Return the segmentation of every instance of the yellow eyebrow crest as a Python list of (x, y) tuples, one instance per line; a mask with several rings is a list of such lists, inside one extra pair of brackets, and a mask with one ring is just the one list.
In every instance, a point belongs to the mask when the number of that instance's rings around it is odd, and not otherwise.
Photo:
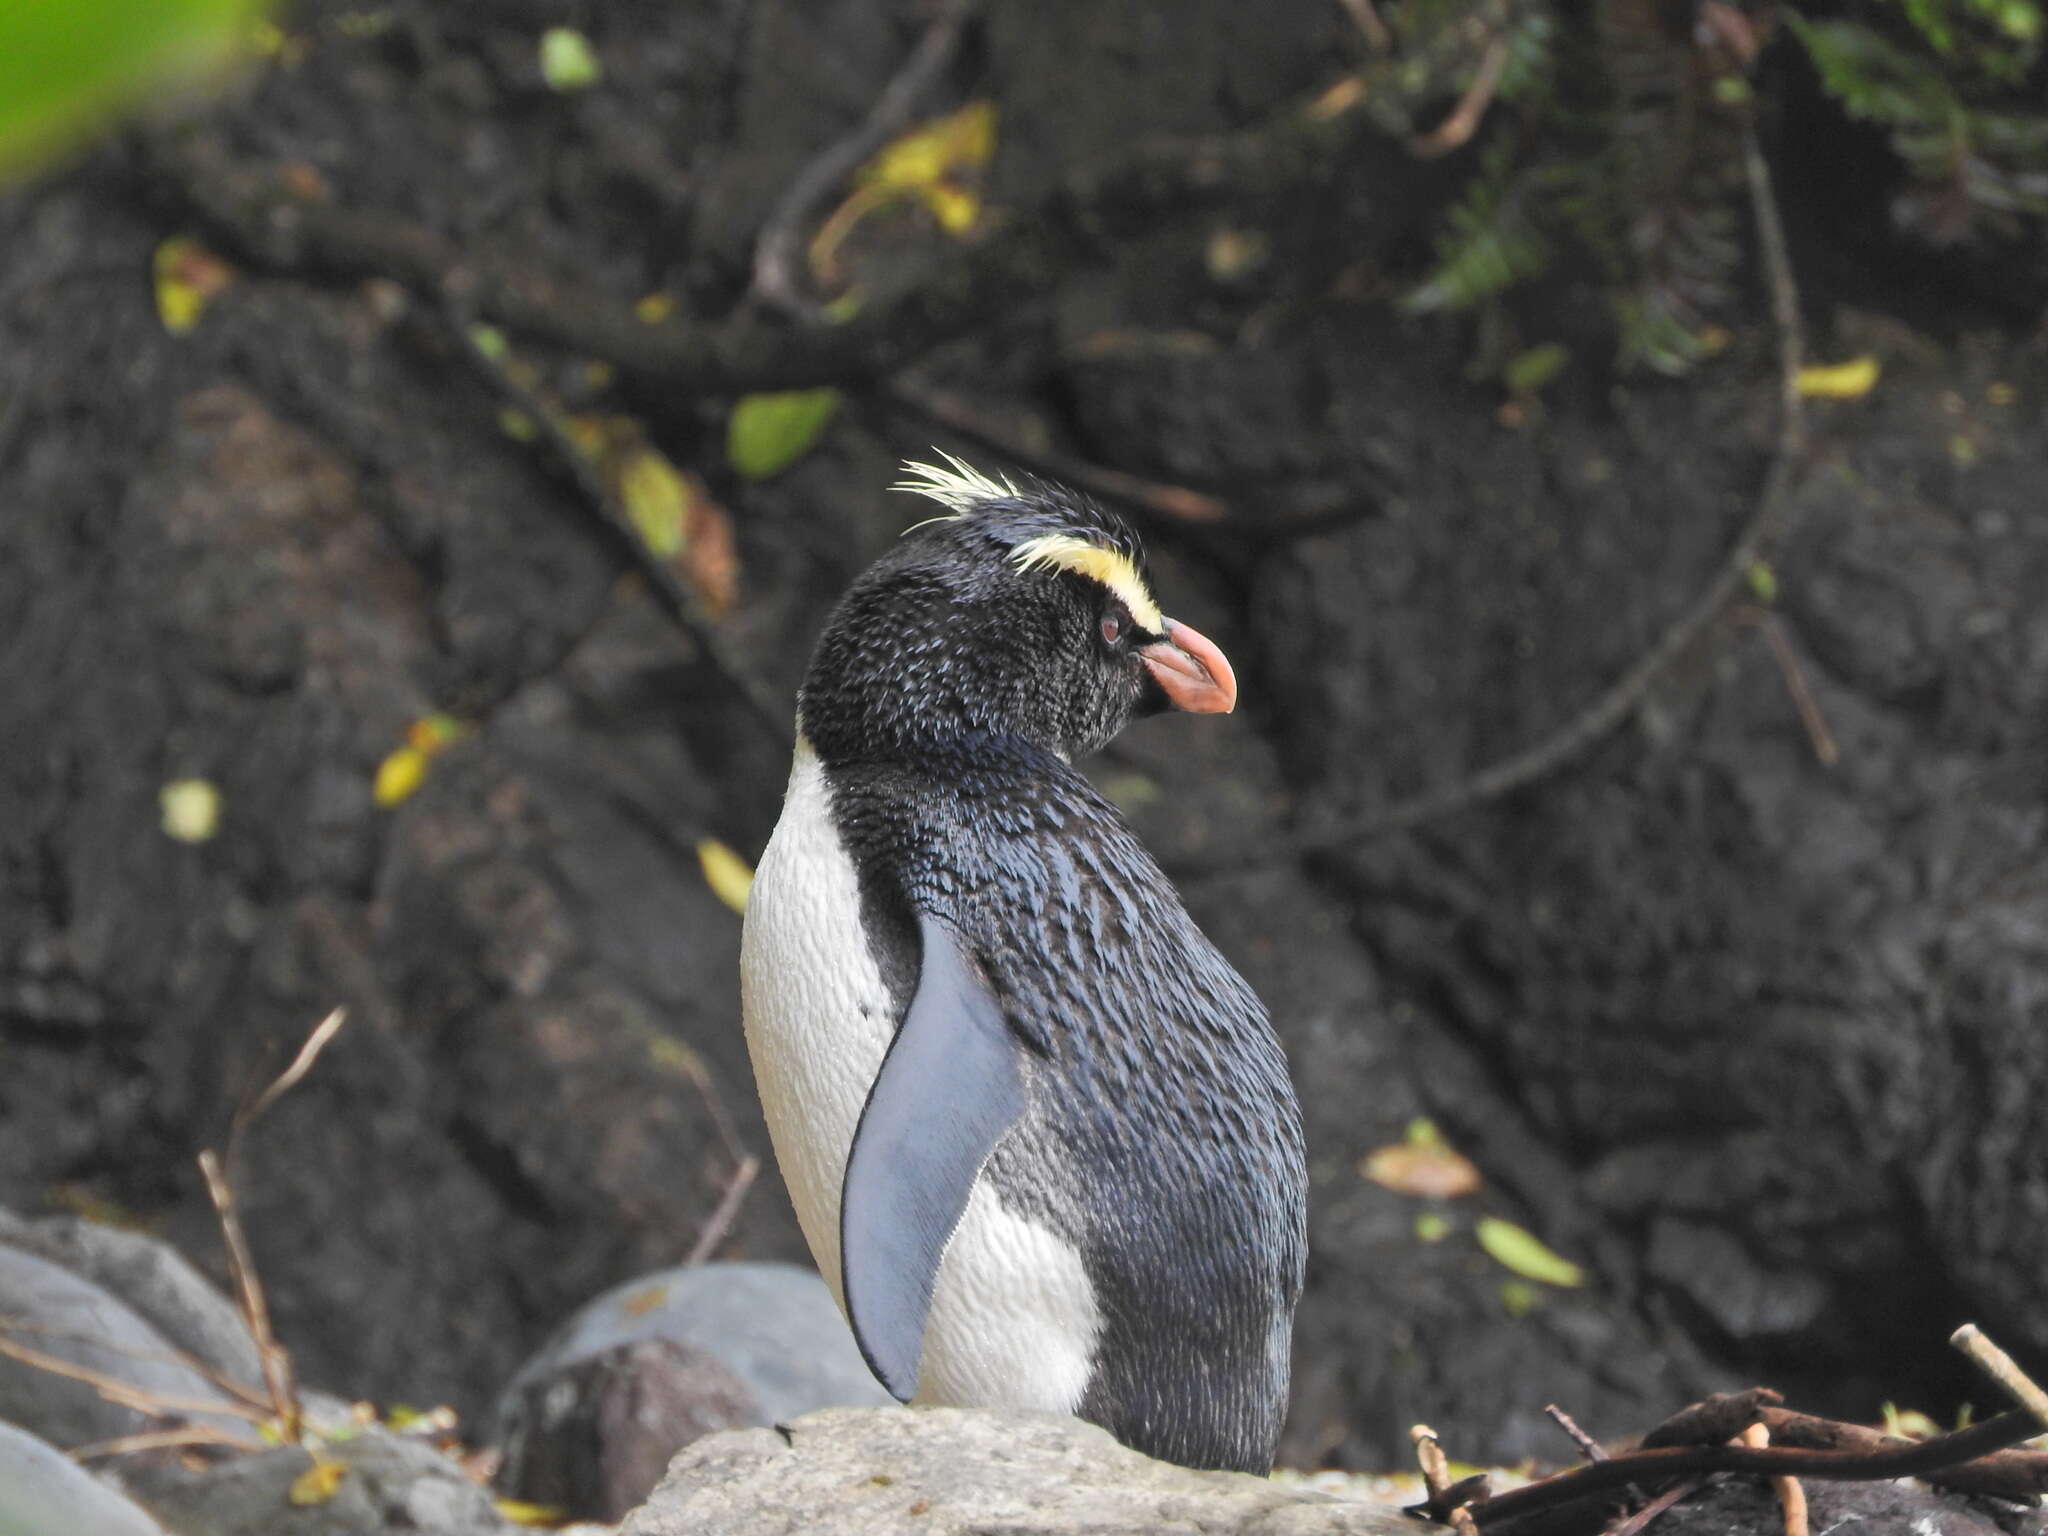
[(1047, 534), (1023, 541), (1010, 550), (1010, 558), (1022, 572), (1044, 569), (1065, 570), (1098, 582), (1123, 601), (1134, 620), (1141, 628), (1155, 634), (1164, 634), (1166, 621), (1129, 556), (1071, 534)]

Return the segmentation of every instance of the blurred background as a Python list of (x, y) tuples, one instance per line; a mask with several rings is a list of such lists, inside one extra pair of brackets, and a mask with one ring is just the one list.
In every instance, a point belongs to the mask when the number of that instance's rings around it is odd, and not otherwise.
[(195, 1160), (335, 1005), (350, 1022), (240, 1145), (239, 1201), (280, 1334), (305, 1380), (347, 1396), (482, 1409), (553, 1327), (599, 1290), (688, 1257), (806, 1259), (770, 1160), (739, 1032), (736, 907), (779, 805), (794, 688), (835, 594), (925, 508), (887, 487), (932, 450), (1084, 485), (1143, 527), (1165, 605), (1220, 641), (1244, 683), (1235, 717), (1142, 723), (1092, 766), (1276, 1015), (1309, 1117), (1312, 1252), (1285, 1463), (1384, 1466), (1425, 1418), (1471, 1460), (1558, 1454), (1549, 1401), (1601, 1434), (1646, 1426), (1703, 1389), (1765, 1380), (1812, 1410), (1872, 1418), (1888, 1400), (1947, 1419), (1975, 1390), (1943, 1341), (1975, 1319), (2025, 1358), (2048, 1350), (2048, 876), (2048, 524), (2043, 515), (2048, 116), (2038, 0), (1601, 0), (974, 0), (80, 4), (24, 7), (0, 37), (0, 616), (0, 1207), (139, 1226), (226, 1276)]

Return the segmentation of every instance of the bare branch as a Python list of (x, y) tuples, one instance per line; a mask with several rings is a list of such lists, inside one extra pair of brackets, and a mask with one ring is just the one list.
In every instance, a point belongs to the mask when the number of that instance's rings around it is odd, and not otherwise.
[(802, 229), (828, 193), (907, 125), (919, 102), (954, 56), (965, 24), (977, 8), (980, 0), (942, 0), (939, 10), (895, 76), (890, 80), (859, 127), (821, 152), (791, 182), (764, 225), (756, 246), (752, 290), (770, 303), (807, 318), (814, 310), (797, 276)]
[(286, 1440), (295, 1444), (300, 1438), (301, 1414), (294, 1371), (289, 1355), (275, 1339), (264, 1292), (239, 1218), (234, 1195), (219, 1158), (211, 1149), (200, 1152), (198, 1161), (227, 1246), (230, 1272), (239, 1310), (259, 1353), (271, 1401)]

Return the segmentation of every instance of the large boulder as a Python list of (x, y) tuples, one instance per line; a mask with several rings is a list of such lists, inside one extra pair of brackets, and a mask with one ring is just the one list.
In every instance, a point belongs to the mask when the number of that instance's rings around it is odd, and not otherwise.
[(101, 1482), (48, 1443), (8, 1423), (0, 1422), (0, 1531), (9, 1536), (164, 1536), (161, 1528), (143, 1510)]
[(649, 1502), (625, 1521), (619, 1536), (873, 1536), (912, 1528), (923, 1536), (956, 1536), (999, 1529), (1006, 1536), (1044, 1536), (1127, 1531), (1167, 1536), (1408, 1536), (1415, 1523), (1391, 1509), (1340, 1499), (1319, 1490), (1235, 1473), (1193, 1471), (1150, 1459), (1119, 1444), (1103, 1429), (1061, 1415), (974, 1410), (827, 1409), (780, 1428), (734, 1431), (702, 1439), (679, 1456)]

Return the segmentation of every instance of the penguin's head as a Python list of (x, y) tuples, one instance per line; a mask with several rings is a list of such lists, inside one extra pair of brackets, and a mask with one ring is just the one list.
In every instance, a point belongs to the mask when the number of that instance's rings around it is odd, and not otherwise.
[(801, 692), (804, 735), (828, 758), (890, 758), (968, 735), (1019, 737), (1071, 759), (1101, 748), (1134, 717), (1174, 707), (1200, 713), (1232, 710), (1237, 690), (1231, 666), (1212, 641), (1164, 615), (1152, 593), (1142, 544), (1124, 519), (1071, 490), (1047, 482), (992, 480), (947, 455), (949, 468), (912, 463), (898, 488), (938, 501), (947, 513), (914, 526), (852, 585), (830, 618)]

